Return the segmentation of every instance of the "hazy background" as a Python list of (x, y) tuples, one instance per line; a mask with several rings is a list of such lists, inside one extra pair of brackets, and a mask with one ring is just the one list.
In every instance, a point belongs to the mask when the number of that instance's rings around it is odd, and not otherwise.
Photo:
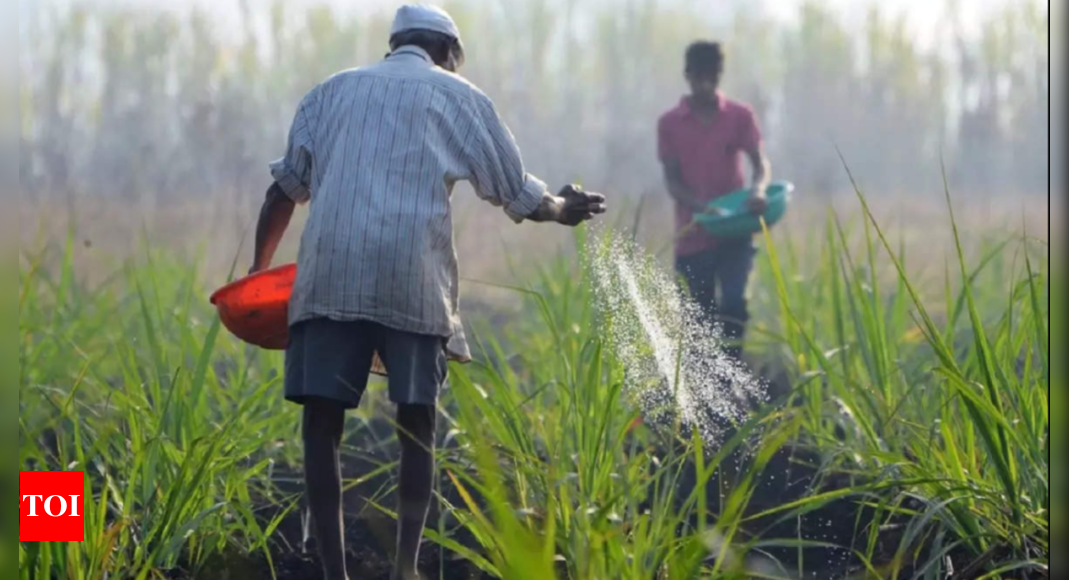
[[(463, 73), (493, 98), (519, 141), (529, 170), (556, 186), (576, 180), (609, 194), (615, 208), (643, 203), (644, 221), (657, 236), (667, 236), (669, 206), (655, 158), (655, 122), (685, 91), (681, 69), (685, 46), (698, 37), (723, 41), (728, 50), (725, 89), (729, 95), (752, 104), (759, 113), (775, 175), (799, 186), (790, 227), (805, 228), (799, 217), (847, 192), (849, 186), (833, 145), (839, 145), (867, 193), (907, 222), (942, 202), (941, 158), (957, 198), (984, 223), (1021, 223), (1022, 214), (1045, 224), (1048, 214), (1049, 154), (1061, 159), (1061, 136), (1050, 145), (1050, 62), (1047, 3), (1027, 0), (823, 0), (455, 0), (442, 3), (457, 20), (469, 50)], [(73, 224), (84, 244), (115, 255), (130, 251), (143, 231), (176, 248), (195, 242), (213, 258), (229, 260), (248, 227), (269, 180), (266, 164), (281, 153), (295, 106), (306, 90), (335, 71), (376, 61), (385, 53), (388, 27), (397, 1), (124, 0), (18, 1), (20, 236), (24, 241)], [(515, 244), (546, 233), (539, 227), (517, 228), (462, 189), (457, 196), (456, 220), (462, 264), (499, 254), (498, 239)], [(1061, 164), (1052, 168), (1060, 184)]]

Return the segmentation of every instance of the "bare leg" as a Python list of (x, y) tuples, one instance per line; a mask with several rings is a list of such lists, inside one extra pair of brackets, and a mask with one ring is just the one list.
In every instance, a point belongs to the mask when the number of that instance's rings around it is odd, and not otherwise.
[(303, 424), (302, 428), (304, 452), (306, 493), (311, 512), (317, 545), (326, 580), (347, 580), (344, 554), (341, 500), (341, 479), (339, 450), (343, 432), (345, 409), (338, 403), (324, 398), (311, 398), (304, 404)]
[(429, 506), (433, 481), (436, 409), (431, 405), (411, 405), (399, 404), (397, 413), (398, 435), (401, 447), (398, 518), (397, 554), (393, 575), (394, 580), (415, 580), (419, 578), (417, 571), (418, 553)]

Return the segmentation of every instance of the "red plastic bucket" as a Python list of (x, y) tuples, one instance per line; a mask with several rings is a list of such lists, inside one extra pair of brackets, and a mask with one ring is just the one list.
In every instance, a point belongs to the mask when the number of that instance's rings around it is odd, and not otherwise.
[(288, 264), (253, 274), (230, 283), (216, 290), (210, 297), (211, 304), (215, 305), (223, 325), (233, 334), (245, 342), (267, 349), (280, 350), (288, 345), (288, 306), (296, 276), (296, 264)]

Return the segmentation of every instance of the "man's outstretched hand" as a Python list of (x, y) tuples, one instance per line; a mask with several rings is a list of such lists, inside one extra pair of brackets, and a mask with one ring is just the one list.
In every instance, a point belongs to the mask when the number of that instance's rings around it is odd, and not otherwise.
[(556, 197), (560, 200), (555, 220), (563, 225), (574, 226), (591, 219), (596, 215), (606, 212), (606, 199), (604, 195), (597, 193), (584, 191), (578, 185), (567, 185), (560, 190)]

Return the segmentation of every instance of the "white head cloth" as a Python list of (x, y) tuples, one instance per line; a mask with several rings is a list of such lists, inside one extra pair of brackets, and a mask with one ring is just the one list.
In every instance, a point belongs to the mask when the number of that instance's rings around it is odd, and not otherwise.
[(448, 13), (439, 7), (421, 4), (408, 4), (400, 7), (397, 11), (391, 29), (391, 36), (400, 32), (419, 29), (432, 31), (441, 33), (460, 41), (460, 33), (455, 23)]

